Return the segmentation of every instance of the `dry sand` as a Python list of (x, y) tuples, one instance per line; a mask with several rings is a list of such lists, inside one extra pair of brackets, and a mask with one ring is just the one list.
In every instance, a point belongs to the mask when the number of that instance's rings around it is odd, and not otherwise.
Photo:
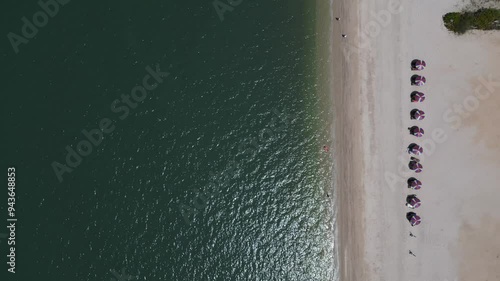
[[(442, 24), (442, 17), (446, 12), (457, 11), (467, 4), (458, 0), (385, 0), (357, 1), (341, 0), (333, 3), (333, 17), (340, 16), (341, 22), (333, 21), (333, 56), (334, 69), (333, 82), (335, 107), (336, 177), (338, 189), (341, 281), (458, 280), (500, 280), (500, 128), (500, 32), (473, 32), (460, 36), (449, 33)], [(404, 150), (412, 142), (424, 145), (425, 155), (421, 157), (424, 170), (421, 174), (410, 173), (407, 167), (409, 156)], [(410, 210), (404, 205), (406, 195), (416, 193), (423, 200), (423, 205), (415, 211), (424, 219), (421, 225), (412, 228), (404, 216)], [(427, 85), (418, 88), (410, 86), (410, 61), (415, 58), (425, 59), (428, 67), (420, 73), (427, 77)], [(423, 182), (423, 189), (413, 192), (407, 189), (405, 182), (409, 176), (415, 176)], [(409, 94), (414, 90), (424, 91), (428, 98), (421, 104), (411, 104)], [(408, 114), (413, 107), (426, 111), (426, 119), (422, 121), (411, 121)], [(424, 138), (416, 138), (408, 134), (407, 128), (413, 125), (422, 126), (426, 131)], [(349, 34), (347, 38), (340, 38), (341, 33)], [(408, 250), (415, 252), (416, 257), (410, 256)], [(410, 231), (418, 237), (409, 237)]]

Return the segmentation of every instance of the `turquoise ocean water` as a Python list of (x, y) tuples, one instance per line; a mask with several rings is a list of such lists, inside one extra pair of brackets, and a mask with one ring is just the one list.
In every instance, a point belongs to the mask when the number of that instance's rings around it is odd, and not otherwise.
[[(2, 170), (14, 166), (16, 172), (16, 274), (7, 273), (7, 239), (0, 235), (1, 280), (298, 280), (336, 280), (338, 273), (334, 241), (335, 223), (331, 189), (331, 161), (321, 148), (329, 139), (329, 112), (325, 112), (325, 94), (321, 89), (318, 68), (326, 62), (318, 59), (317, 9), (314, 1), (234, 1), (221, 20), (211, 1), (101, 1), (97, 3), (73, 0), (62, 6), (33, 37), (19, 45), (17, 55), (7, 37), (10, 31), (22, 36), (23, 16), (32, 21), (34, 14), (41, 10), (36, 1), (22, 1), (5, 4), (1, 11), (3, 21), (0, 59), (2, 83)], [(136, 85), (143, 85), (143, 78), (157, 70), (170, 73), (149, 81), (154, 84), (138, 102), (126, 99)], [(80, 142), (89, 140), (85, 134), (99, 127), (103, 121), (110, 130), (88, 147)], [(0, 198), (1, 225), (7, 225), (7, 176)], [(79, 149), (86, 156), (66, 156)], [(61, 179), (54, 173), (54, 164), (58, 167)]]

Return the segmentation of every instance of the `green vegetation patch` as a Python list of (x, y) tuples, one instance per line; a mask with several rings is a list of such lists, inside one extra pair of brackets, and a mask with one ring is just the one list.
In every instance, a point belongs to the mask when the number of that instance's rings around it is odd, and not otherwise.
[(488, 9), (481, 9), (474, 12), (448, 13), (443, 16), (444, 26), (449, 30), (458, 34), (463, 34), (467, 31), (472, 29), (485, 30), (500, 30), (500, 9), (494, 9), (490, 8)]

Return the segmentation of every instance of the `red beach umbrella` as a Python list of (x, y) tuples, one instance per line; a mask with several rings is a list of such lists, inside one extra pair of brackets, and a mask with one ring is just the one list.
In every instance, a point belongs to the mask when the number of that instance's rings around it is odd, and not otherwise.
[(416, 155), (419, 155), (423, 153), (423, 148), (420, 146), (414, 143), (412, 143), (408, 146), (407, 151), (410, 154)]
[(426, 81), (426, 78), (423, 76), (417, 75), (413, 75), (411, 78), (411, 84), (415, 86), (421, 86), (425, 85)]
[(426, 65), (425, 61), (417, 59), (416, 59), (412, 61), (411, 65), (411, 69), (414, 70), (419, 70), (419, 71), (424, 69), (426, 66)]
[(424, 134), (424, 130), (421, 128), (417, 126), (412, 126), (414, 127), (409, 128), (410, 134), (417, 137), (422, 137)]
[(413, 109), (410, 113), (410, 115), (411, 119), (418, 120), (423, 120), (425, 117), (425, 112), (421, 110), (417, 109)]
[(415, 161), (414, 162), (413, 160), (409, 162), (409, 169), (416, 172), (417, 173), (418, 173), (422, 172), (423, 168), (423, 166), (419, 163)]
[(421, 218), (416, 213), (412, 212), (408, 212), (406, 218), (407, 216), (408, 221), (410, 222), (411, 226), (415, 226), (420, 224), (421, 222)]
[(425, 99), (425, 94), (421, 92), (413, 91), (415, 92), (412, 92), (410, 96), (411, 98), (411, 102), (423, 102)]
[(408, 188), (410, 188), (414, 190), (419, 190), (422, 186), (422, 182), (419, 180), (413, 177), (412, 177), (407, 180)]
[(415, 209), (421, 206), (421, 201), (416, 195), (412, 194), (413, 195), (408, 195), (406, 200), (408, 208)]

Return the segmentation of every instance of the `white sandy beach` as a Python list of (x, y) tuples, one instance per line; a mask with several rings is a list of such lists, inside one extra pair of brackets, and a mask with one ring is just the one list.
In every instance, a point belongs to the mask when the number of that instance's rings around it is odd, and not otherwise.
[[(466, 3), (455, 0), (434, 1), (428, 0), (401, 0), (401, 11), (388, 0), (349, 2), (345, 0), (333, 6), (334, 14), (341, 14), (341, 23), (334, 21), (333, 38), (338, 41), (344, 40), (342, 48), (333, 48), (335, 74), (345, 73), (340, 81), (333, 81), (334, 93), (341, 101), (336, 109), (336, 125), (338, 198), (340, 207), (339, 214), (341, 273), (343, 281), (364, 280), (500, 280), (500, 206), (497, 202), (500, 195), (500, 103), (500, 32), (470, 32), (459, 37), (447, 31), (442, 22), (442, 17), (446, 12), (459, 11)], [(423, 145), (425, 155), (421, 157), (424, 170), (421, 174), (410, 173), (407, 166), (409, 158), (405, 148), (412, 142)], [(407, 194), (417, 194), (424, 204), (415, 211), (424, 219), (421, 225), (412, 228), (404, 216), (410, 210), (404, 205)], [(428, 79), (424, 87), (410, 86), (410, 61), (415, 58), (425, 59), (428, 67), (421, 73)], [(407, 189), (405, 180), (414, 175), (424, 183), (422, 189), (417, 191)], [(428, 97), (423, 103), (411, 104), (409, 96), (413, 90), (423, 91)], [(408, 134), (407, 128), (417, 124), (426, 130), (424, 138), (416, 138)], [(426, 119), (421, 121), (410, 120), (409, 113), (414, 107), (426, 111)], [(349, 32), (348, 38), (340, 39), (340, 32)], [(341, 65), (335, 59), (343, 58)], [(409, 236), (410, 230), (417, 238)], [(410, 249), (417, 257), (409, 255)]]

